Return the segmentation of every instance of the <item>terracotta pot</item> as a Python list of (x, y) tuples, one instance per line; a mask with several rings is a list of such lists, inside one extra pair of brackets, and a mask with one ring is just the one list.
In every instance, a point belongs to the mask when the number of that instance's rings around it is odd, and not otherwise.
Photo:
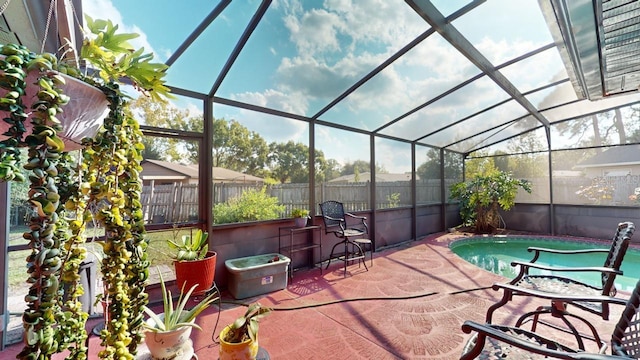
[(176, 286), (181, 290), (187, 291), (194, 285), (198, 284), (192, 295), (204, 295), (213, 285), (216, 265), (217, 253), (211, 251), (207, 253), (205, 258), (200, 260), (180, 261), (174, 261), (174, 263), (176, 274)]
[(259, 349), (258, 339), (256, 337), (256, 342), (249, 339), (241, 343), (230, 343), (223, 340), (230, 327), (226, 326), (221, 332), (219, 336), (220, 343), (219, 352), (219, 360), (253, 360), (257, 357)]
[[(155, 359), (191, 360), (194, 354), (193, 344), (190, 338), (192, 327), (188, 326), (184, 326), (175, 330), (166, 332), (159, 332), (145, 331), (145, 343), (151, 355)], [(153, 323), (153, 320), (148, 320), (148, 323)], [(159, 316), (163, 318), (164, 313)]]
[[(62, 107), (64, 111), (56, 116), (61, 122), (63, 129), (58, 135), (65, 142), (65, 152), (82, 148), (81, 140), (86, 137), (93, 137), (102, 124), (104, 119), (108, 114), (108, 102), (104, 93), (99, 89), (73, 77), (60, 73), (65, 78), (66, 84), (61, 87), (64, 94), (70, 97), (70, 102)], [(27, 112), (31, 112), (31, 105), (38, 100), (37, 93), (40, 89), (37, 83), (39, 71), (30, 71), (26, 79), (27, 84), (26, 93), (22, 97)], [(32, 130), (31, 115), (24, 122), (27, 136)], [(8, 130), (9, 126), (6, 122), (0, 120), (0, 134), (2, 134)], [(0, 110), (0, 118), (8, 117), (8, 113)], [(0, 96), (4, 96), (7, 91), (0, 88)], [(0, 141), (6, 139), (5, 135), (0, 135)]]

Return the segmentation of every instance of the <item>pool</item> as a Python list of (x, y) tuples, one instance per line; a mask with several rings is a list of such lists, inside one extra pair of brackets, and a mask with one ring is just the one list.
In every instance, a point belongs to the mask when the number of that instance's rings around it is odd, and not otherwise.
[[(570, 250), (590, 248), (608, 248), (609, 244), (567, 239), (514, 236), (501, 237), (472, 237), (452, 242), (449, 246), (453, 252), (468, 262), (484, 269), (508, 278), (513, 278), (519, 272), (509, 264), (514, 260), (530, 261), (534, 254), (526, 250), (531, 246)], [(555, 266), (603, 266), (606, 254), (586, 254), (565, 256), (554, 254), (541, 254), (537, 263)], [(625, 275), (616, 277), (616, 289), (632, 292), (640, 276), (640, 250), (630, 247), (627, 251), (621, 269)], [(566, 276), (601, 287), (600, 273), (584, 273), (552, 272), (557, 275)], [(541, 271), (532, 269), (531, 274), (541, 274)]]

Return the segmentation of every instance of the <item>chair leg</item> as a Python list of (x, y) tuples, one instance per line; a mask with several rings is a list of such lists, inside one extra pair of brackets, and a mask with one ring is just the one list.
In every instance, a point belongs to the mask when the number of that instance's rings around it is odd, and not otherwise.
[(358, 263), (360, 266), (360, 262), (362, 259), (362, 263), (364, 264), (366, 270), (368, 271), (368, 268), (366, 264), (366, 253), (365, 253), (363, 248), (360, 243), (358, 243), (356, 239), (355, 241), (350, 241), (354, 250), (354, 254), (357, 254), (358, 259)]
[[(560, 331), (573, 335), (576, 339), (578, 348), (585, 351), (583, 337), (596, 342), (600, 347), (603, 343), (595, 327), (583, 317), (576, 315), (564, 310), (564, 307), (558, 309), (557, 304), (550, 306), (542, 306), (535, 310), (524, 314), (518, 318), (515, 326), (519, 327), (526, 322), (529, 317), (533, 317), (531, 330), (535, 332), (537, 324), (542, 324)], [(539, 316), (543, 314), (549, 314), (554, 317), (561, 319), (569, 330), (568, 330), (557, 325), (540, 320)], [(580, 321), (588, 327), (592, 334), (591, 338), (590, 336), (580, 333), (574, 325), (569, 322), (568, 317), (575, 319)]]
[(332, 248), (327, 264), (325, 268), (326, 269), (328, 269), (331, 262), (334, 257), (334, 252), (337, 246), (341, 245), (341, 244), (345, 243), (344, 239), (343, 241), (336, 243)]
[(349, 242), (348, 239), (345, 238), (344, 245), (344, 272), (343, 276), (346, 277), (347, 272), (348, 254), (348, 246)]
[[(488, 308), (485, 319), (486, 323), (492, 323), (492, 316), (494, 311), (508, 303), (512, 298), (512, 292), (506, 289), (503, 289), (503, 296), (501, 300)], [(493, 289), (496, 290), (496, 288)]]
[(474, 359), (479, 356), (484, 348), (486, 339), (486, 335), (479, 333), (474, 333), (468, 340), (464, 347), (460, 360), (469, 360)]

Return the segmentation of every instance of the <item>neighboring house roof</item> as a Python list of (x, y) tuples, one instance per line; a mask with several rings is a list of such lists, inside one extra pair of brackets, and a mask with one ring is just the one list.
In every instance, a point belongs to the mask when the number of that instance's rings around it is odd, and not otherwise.
[[(198, 168), (198, 164), (183, 165), (183, 164), (157, 160), (146, 159), (141, 162), (143, 169), (140, 176), (144, 180), (169, 180), (198, 179), (199, 175)], [(227, 169), (219, 167), (213, 167), (212, 170), (214, 181), (221, 182), (225, 181), (244, 182), (263, 182), (262, 178)]]
[[(411, 173), (376, 173), (376, 181), (380, 182), (384, 182), (405, 181), (411, 180)], [(328, 182), (356, 182), (355, 180), (356, 174), (350, 174), (348, 175), (344, 175), (334, 179), (333, 179)], [(358, 175), (358, 182), (367, 182), (371, 180), (371, 172), (363, 172)]]
[(636, 165), (640, 164), (640, 145), (633, 145), (629, 146), (622, 146), (612, 147), (593, 156), (581, 162), (576, 165), (577, 168), (588, 168), (610, 166)]
[(173, 180), (196, 179), (198, 178), (198, 169), (188, 165), (179, 164), (165, 161), (144, 159), (141, 163), (143, 169), (140, 175), (142, 180)]
[(220, 182), (224, 181), (245, 182), (262, 182), (265, 180), (262, 178), (250, 175), (235, 171), (220, 167), (213, 167), (213, 180)]

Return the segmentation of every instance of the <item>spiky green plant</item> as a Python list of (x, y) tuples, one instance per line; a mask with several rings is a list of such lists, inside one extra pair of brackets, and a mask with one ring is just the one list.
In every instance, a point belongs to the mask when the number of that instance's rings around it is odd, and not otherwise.
[(204, 259), (208, 251), (208, 233), (204, 232), (200, 229), (197, 229), (193, 235), (184, 235), (177, 239), (173, 240), (169, 239), (168, 244), (170, 248), (177, 251), (175, 256), (176, 260), (181, 261), (195, 260)]
[(192, 286), (185, 294), (183, 288), (176, 304), (174, 305), (171, 291), (167, 289), (162, 275), (159, 270), (160, 280), (163, 297), (163, 305), (164, 316), (162, 317), (146, 306), (142, 307), (144, 311), (154, 323), (146, 322), (144, 324), (145, 328), (153, 332), (167, 332), (175, 330), (184, 326), (188, 326), (202, 330), (200, 326), (193, 321), (196, 317), (210, 305), (218, 299), (217, 293), (212, 293), (208, 295), (188, 311), (186, 307), (192, 293), (197, 285)]

